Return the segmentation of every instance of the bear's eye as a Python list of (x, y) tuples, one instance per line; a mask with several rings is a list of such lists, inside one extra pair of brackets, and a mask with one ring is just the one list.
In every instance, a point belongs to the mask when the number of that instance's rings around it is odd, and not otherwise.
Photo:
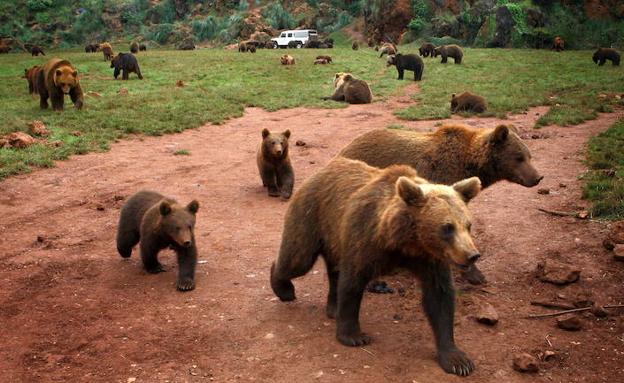
[(524, 160), (524, 156), (517, 156), (516, 159), (517, 162), (523, 162)]
[(470, 233), (472, 226), (471, 222), (468, 222), (466, 226), (467, 231), (469, 231)]
[(447, 240), (452, 238), (455, 232), (455, 227), (453, 224), (449, 223), (448, 224), (444, 224), (441, 228), (441, 233), (443, 238), (447, 239)]

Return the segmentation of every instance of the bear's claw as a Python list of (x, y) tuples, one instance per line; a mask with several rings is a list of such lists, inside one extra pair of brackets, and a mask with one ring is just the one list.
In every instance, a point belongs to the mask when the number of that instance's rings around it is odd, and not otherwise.
[(340, 343), (346, 346), (353, 347), (357, 347), (367, 345), (371, 343), (372, 338), (364, 333), (360, 333), (353, 335), (349, 335), (337, 334), (337, 338)]
[(455, 374), (461, 376), (467, 376), (474, 371), (475, 367), (474, 363), (466, 356), (464, 352), (458, 349), (453, 350), (439, 353), (438, 358), (440, 366), (448, 373)]
[(185, 280), (181, 281), (178, 281), (177, 285), (177, 289), (180, 291), (189, 291), (194, 289), (195, 288), (195, 284), (193, 280)]

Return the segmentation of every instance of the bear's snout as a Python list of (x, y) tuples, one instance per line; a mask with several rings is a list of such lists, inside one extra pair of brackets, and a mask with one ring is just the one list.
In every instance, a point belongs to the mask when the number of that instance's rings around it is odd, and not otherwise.
[(183, 245), (183, 247), (187, 248), (191, 247), (192, 243), (192, 241), (188, 240), (186, 241), (184, 241), (182, 245)]
[(469, 264), (473, 264), (474, 263), (480, 258), (481, 254), (477, 251), (475, 251), (467, 256), (467, 261), (468, 259)]

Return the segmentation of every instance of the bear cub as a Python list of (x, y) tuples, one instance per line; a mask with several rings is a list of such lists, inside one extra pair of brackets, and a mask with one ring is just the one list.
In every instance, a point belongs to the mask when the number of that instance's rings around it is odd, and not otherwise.
[(129, 74), (133, 72), (137, 74), (138, 78), (142, 80), (143, 78), (139, 66), (138, 62), (136, 58), (133, 54), (125, 53), (119, 53), (116, 57), (112, 59), (110, 67), (114, 69), (114, 78), (117, 79), (121, 71), (123, 80), (128, 80)]
[(387, 59), (387, 66), (395, 65), (398, 72), (398, 80), (403, 80), (405, 70), (414, 71), (414, 80), (419, 82), (422, 78), (422, 74), (424, 69), (424, 63), (421, 57), (414, 54), (410, 54), (404, 55), (398, 53), (395, 55), (389, 55)]
[(262, 130), (262, 141), (257, 152), (257, 164), (262, 182), (264, 187), (268, 187), (268, 195), (272, 197), (281, 197), (288, 200), (292, 194), (294, 183), (294, 173), (289, 156), (289, 138), (291, 134), (290, 129), (280, 133), (272, 133), (266, 128)]
[(177, 289), (181, 291), (188, 291), (194, 289), (195, 285), (194, 279), (197, 260), (197, 251), (194, 233), (195, 222), (199, 204), (195, 199), (186, 206), (182, 206), (175, 201), (156, 192), (144, 190), (135, 194), (128, 199), (122, 208), (117, 233), (117, 248), (120, 255), (125, 258), (130, 257), (134, 246), (140, 242), (140, 253), (145, 270), (150, 273), (158, 273), (165, 270), (158, 260), (157, 256), (160, 251), (168, 247), (176, 252), (179, 269), (177, 283)]

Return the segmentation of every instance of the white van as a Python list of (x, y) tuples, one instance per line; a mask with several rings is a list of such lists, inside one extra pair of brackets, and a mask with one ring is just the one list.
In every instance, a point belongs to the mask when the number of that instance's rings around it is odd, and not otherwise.
[(290, 30), (284, 31), (280, 33), (279, 37), (270, 39), (274, 42), (275, 48), (284, 48), (288, 46), (290, 42), (294, 42), (296, 44), (296, 48), (302, 48), (310, 39), (314, 40), (318, 37), (317, 30), (303, 29), (305, 30)]

